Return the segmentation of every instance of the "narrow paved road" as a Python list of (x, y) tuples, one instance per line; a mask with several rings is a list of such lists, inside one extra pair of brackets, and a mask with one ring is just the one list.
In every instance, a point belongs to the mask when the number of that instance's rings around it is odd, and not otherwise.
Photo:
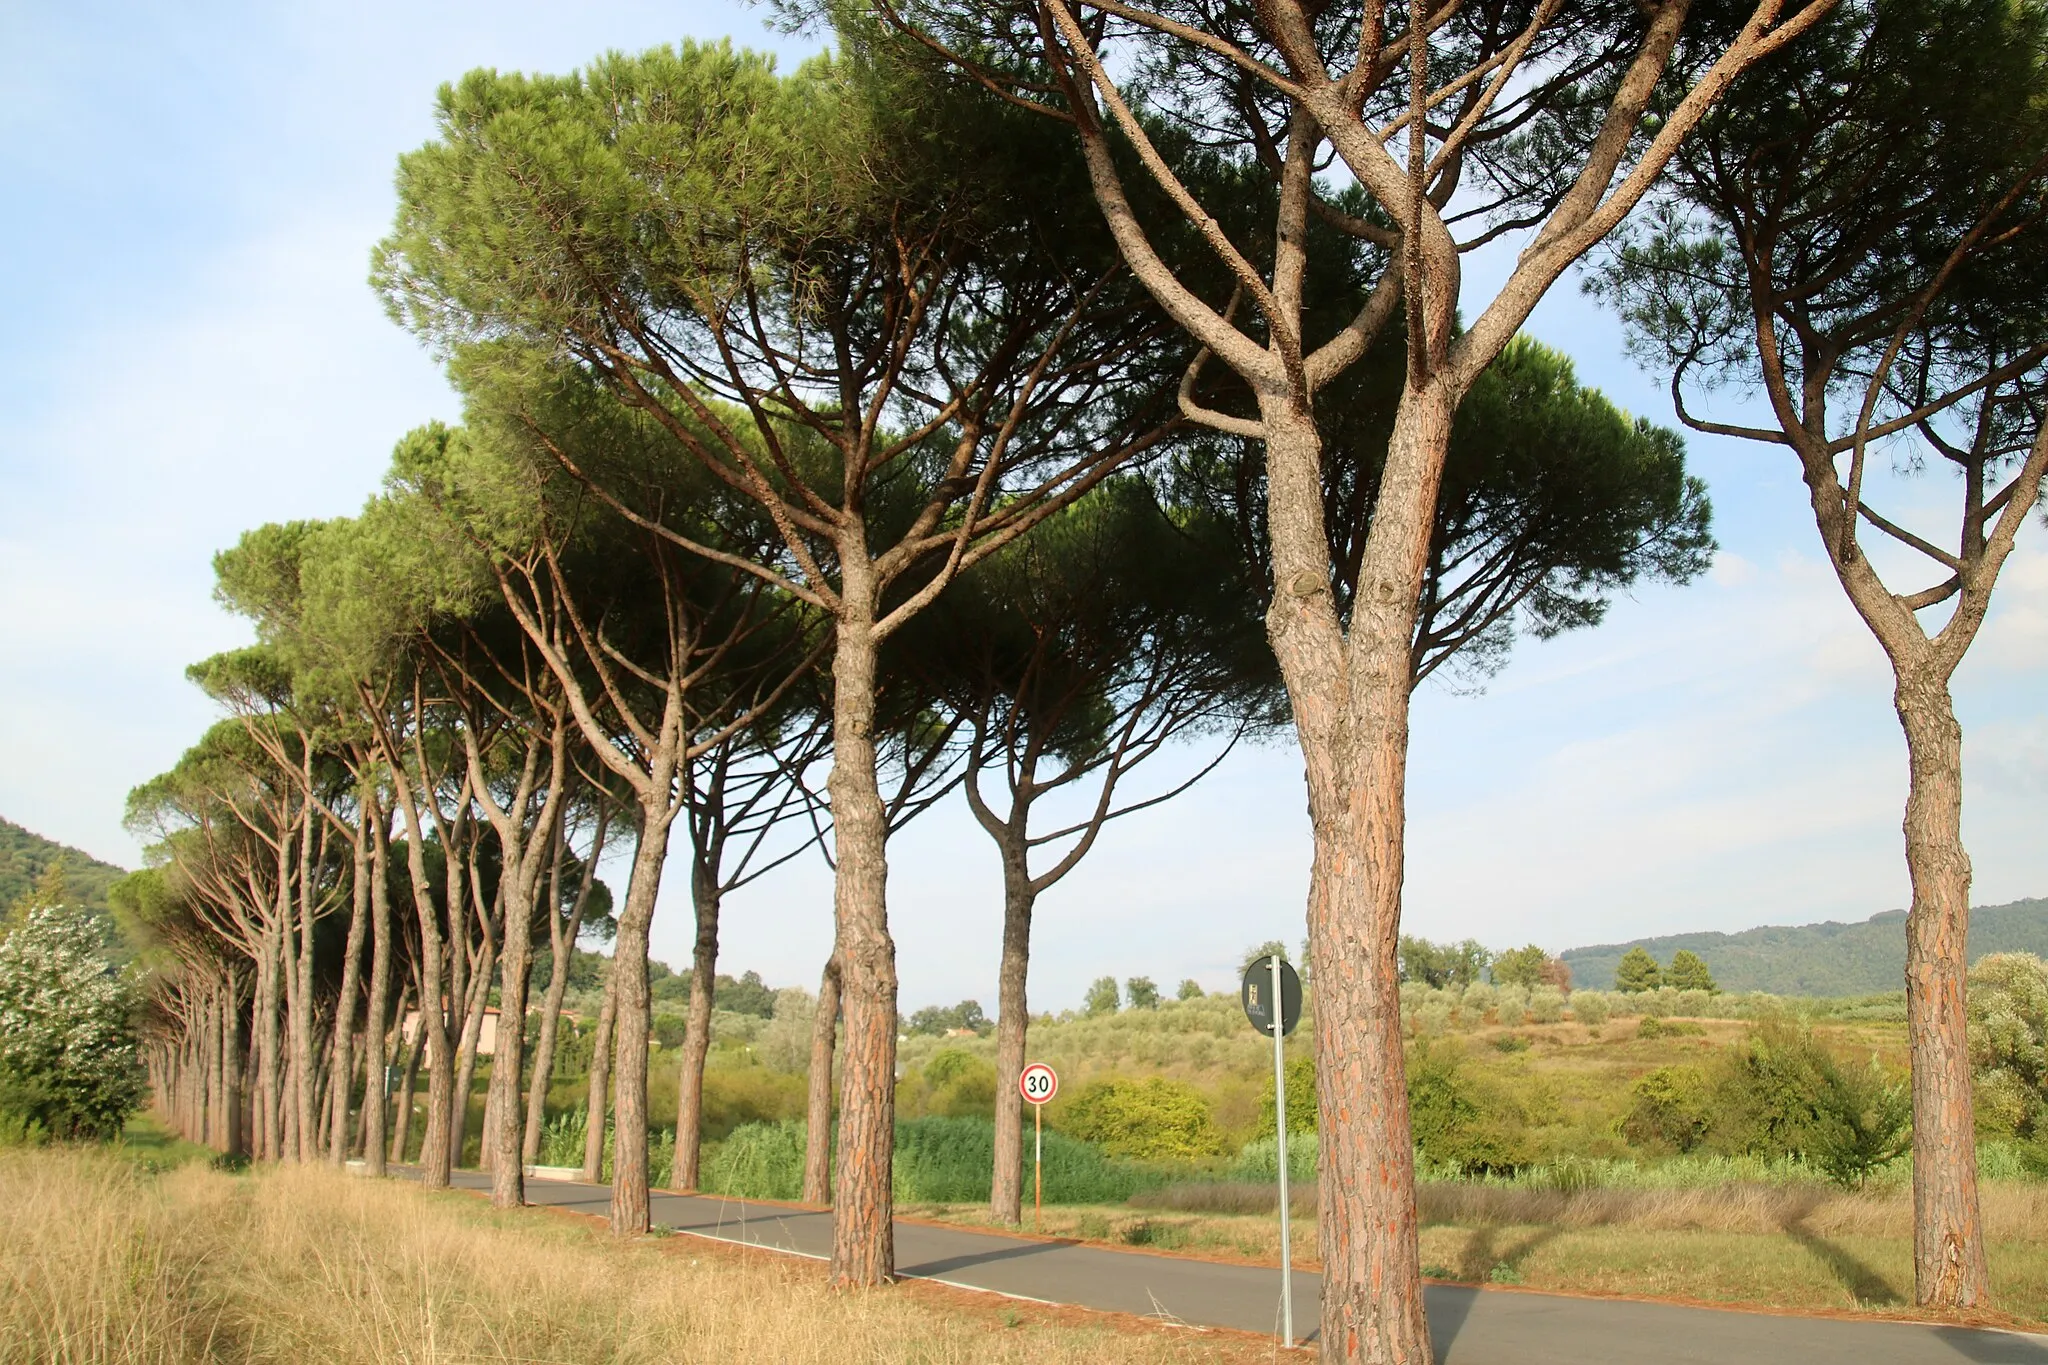
[[(1427, 1312), (1438, 1359), (1448, 1365), (1595, 1365), (1624, 1358), (1688, 1365), (1918, 1365), (1922, 1362), (1987, 1362), (2048, 1365), (2048, 1337), (1917, 1324), (1781, 1316), (1661, 1304), (1429, 1285), (1426, 1291)], [(914, 1223), (898, 1223), (896, 1233), (898, 1274), (1029, 1299), (1278, 1335), (1278, 1271)], [(654, 1193), (651, 1220), (675, 1230), (821, 1259), (830, 1255), (830, 1214), (733, 1199)], [(610, 1203), (605, 1186), (534, 1180), (527, 1184), (529, 1202), (604, 1216)], [(1299, 1271), (1295, 1277), (1296, 1325), (1305, 1336), (1316, 1326), (1319, 1276)], [(488, 1176), (460, 1171), (457, 1186), (488, 1189)]]

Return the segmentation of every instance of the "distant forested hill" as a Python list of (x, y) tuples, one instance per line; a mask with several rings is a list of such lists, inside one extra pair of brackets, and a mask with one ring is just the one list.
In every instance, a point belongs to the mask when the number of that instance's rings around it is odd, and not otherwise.
[(97, 860), (82, 851), (51, 841), (0, 817), (0, 914), (13, 906), (20, 897), (33, 888), (51, 863), (62, 859), (70, 901), (107, 914), (107, 888), (125, 873), (123, 869)]
[[(1728, 991), (1757, 990), (1786, 995), (1849, 996), (1903, 990), (1906, 911), (1893, 909), (1857, 923), (1828, 922), (1799, 926), (1767, 926), (1732, 934), (1709, 932), (1672, 935), (1568, 950), (1561, 956), (1571, 969), (1574, 986), (1611, 989), (1620, 957), (1640, 945), (1665, 964), (1678, 949), (1690, 949), (1706, 960), (1719, 986)], [(2048, 956), (2048, 900), (2032, 899), (1973, 909), (1968, 947), (1971, 961), (1993, 952), (2024, 951)]]

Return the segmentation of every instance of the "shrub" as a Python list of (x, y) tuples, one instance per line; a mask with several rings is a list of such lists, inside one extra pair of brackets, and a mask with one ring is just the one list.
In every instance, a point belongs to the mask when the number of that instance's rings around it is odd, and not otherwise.
[[(1287, 1100), (1287, 1120), (1291, 1144), (1296, 1134), (1314, 1134), (1318, 1125), (1318, 1115), (1315, 1068), (1312, 1057), (1305, 1054), (1288, 1059), (1285, 1071), (1285, 1085)], [(1260, 1110), (1259, 1140), (1277, 1139), (1270, 1079), (1265, 1085)]]
[(1862, 1188), (1871, 1174), (1904, 1154), (1910, 1144), (1911, 1100), (1906, 1082), (1887, 1077), (1874, 1055), (1866, 1068), (1846, 1069), (1830, 1065), (1812, 1155), (1819, 1167), (1838, 1185), (1846, 1189)]
[(1061, 1127), (1070, 1135), (1100, 1147), (1106, 1154), (1149, 1160), (1187, 1159), (1215, 1155), (1222, 1146), (1207, 1100), (1190, 1084), (1154, 1076), (1143, 1081), (1109, 1080), (1095, 1082), (1085, 1089), (1063, 1115)]
[(939, 1116), (946, 1117), (987, 1117), (993, 1114), (996, 1074), (992, 1061), (959, 1048), (945, 1048), (935, 1053), (922, 1068), (907, 1075), (898, 1087), (899, 1110), (907, 1117)]
[(1711, 1097), (1707, 1077), (1697, 1066), (1660, 1067), (1639, 1078), (1632, 1088), (1632, 1104), (1618, 1125), (1621, 1136), (1632, 1145), (1651, 1152), (1684, 1154), (1693, 1151), (1704, 1140), (1712, 1121)]
[(1640, 1039), (1653, 1039), (1667, 1037), (1704, 1035), (1705, 1029), (1697, 1023), (1667, 1019), (1652, 1015), (1644, 1016), (1638, 1027), (1636, 1036)]
[(1468, 1024), (1476, 1026), (1484, 1022), (1485, 1016), (1493, 1011), (1498, 1003), (1498, 990), (1493, 986), (1483, 982), (1473, 984), (1467, 987), (1461, 1003)]
[(1496, 1012), (1497, 1022), (1504, 1027), (1518, 1027), (1526, 1020), (1529, 1001), (1529, 992), (1518, 984), (1500, 987)]
[(1533, 989), (1530, 998), (1530, 1016), (1535, 1023), (1552, 1024), (1561, 1021), (1564, 1004), (1564, 994), (1554, 986), (1544, 985)]
[(35, 909), (0, 942), (0, 1111), (12, 1115), (14, 1128), (24, 1135), (33, 1127), (55, 1138), (103, 1139), (116, 1135), (141, 1098), (142, 1084), (128, 990), (101, 954), (98, 936), (91, 922), (78, 912), (55, 907)]
[(1706, 990), (1678, 988), (1671, 1012), (1676, 1015), (1695, 1018), (1708, 1014), (1712, 1007), (1712, 996)]
[(1419, 1154), (1431, 1165), (1454, 1167), (1467, 1174), (1509, 1173), (1530, 1161), (1526, 1114), (1507, 1092), (1465, 1072), (1462, 1053), (1457, 1045), (1434, 1044), (1419, 1042), (1408, 1062), (1408, 1087), (1412, 1132)]
[(2048, 963), (2033, 954), (2007, 953), (1987, 955), (1971, 970), (1969, 1000), (1971, 1049), (1980, 1096), (1988, 1093), (1994, 1100), (1990, 1114), (1980, 1113), (1980, 1122), (2025, 1139), (2048, 1139)]
[(1610, 1016), (1609, 1006), (1603, 993), (1591, 990), (1575, 992), (1570, 999), (1573, 1016), (1579, 1023), (1590, 1026), (1598, 1026), (1604, 1024)]
[(1199, 982), (1190, 978), (1182, 981), (1176, 991), (1176, 1000), (1181, 1001), (1197, 1000), (1203, 997), (1205, 992)]
[(1440, 1037), (1449, 1031), (1452, 1014), (1451, 1006), (1443, 999), (1432, 999), (1421, 1006), (1414, 1015), (1417, 1034), (1430, 1037)]
[(544, 1122), (537, 1157), (537, 1164), (558, 1167), (580, 1167), (583, 1161), (587, 1129), (587, 1114), (585, 1109), (576, 1109), (558, 1115)]

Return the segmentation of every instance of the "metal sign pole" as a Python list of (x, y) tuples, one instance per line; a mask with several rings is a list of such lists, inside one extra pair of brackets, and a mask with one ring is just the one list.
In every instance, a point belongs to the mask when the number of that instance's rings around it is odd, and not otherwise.
[(1280, 1244), (1282, 1279), (1283, 1342), (1290, 1348), (1294, 1343), (1291, 1267), (1289, 1168), (1283, 1039), (1285, 1029), (1280, 955), (1276, 953), (1271, 956), (1272, 986), (1272, 1029), (1276, 1094), (1276, 1119)]
[(1042, 1126), (1043, 1104), (1034, 1105), (1035, 1130), (1034, 1151), (1034, 1181), (1035, 1185), (1034, 1206), (1034, 1232), (1040, 1231), (1042, 1223)]

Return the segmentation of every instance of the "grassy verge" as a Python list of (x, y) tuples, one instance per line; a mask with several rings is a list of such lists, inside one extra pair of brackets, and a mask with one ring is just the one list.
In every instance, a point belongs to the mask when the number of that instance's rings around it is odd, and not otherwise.
[[(1566, 1292), (1677, 1298), (1764, 1308), (1912, 1314), (1911, 1199), (1904, 1189), (1845, 1194), (1816, 1186), (1744, 1184), (1685, 1189), (1590, 1189), (1575, 1192), (1427, 1183), (1420, 1188), (1424, 1272), (1434, 1278)], [(1194, 1208), (1168, 1190), (1132, 1201), (1149, 1207), (1047, 1207), (1042, 1218), (1044, 1234), (1261, 1264), (1277, 1264), (1279, 1248), (1270, 1187), (1228, 1187), (1243, 1208), (1262, 1193), (1259, 1213)], [(2048, 1185), (1992, 1182), (1982, 1188), (1996, 1309), (2026, 1326), (2048, 1325)], [(985, 1206), (926, 1205), (903, 1212), (972, 1226), (991, 1224)], [(1317, 1245), (1311, 1205), (1294, 1224), (1293, 1254), (1298, 1265), (1314, 1265)]]
[(650, 1361), (901, 1362), (1075, 1365), (1265, 1359), (1240, 1341), (1089, 1324), (1059, 1310), (937, 1292), (832, 1293), (819, 1267), (674, 1237), (619, 1244), (584, 1221), (529, 1213), (497, 1214), (472, 1196), (341, 1176), (325, 1168), (284, 1168), (239, 1177), (191, 1164), (155, 1173), (113, 1152), (50, 1149), (0, 1151), (0, 1364), (184, 1365), (188, 1362), (572, 1362), (584, 1365)]

